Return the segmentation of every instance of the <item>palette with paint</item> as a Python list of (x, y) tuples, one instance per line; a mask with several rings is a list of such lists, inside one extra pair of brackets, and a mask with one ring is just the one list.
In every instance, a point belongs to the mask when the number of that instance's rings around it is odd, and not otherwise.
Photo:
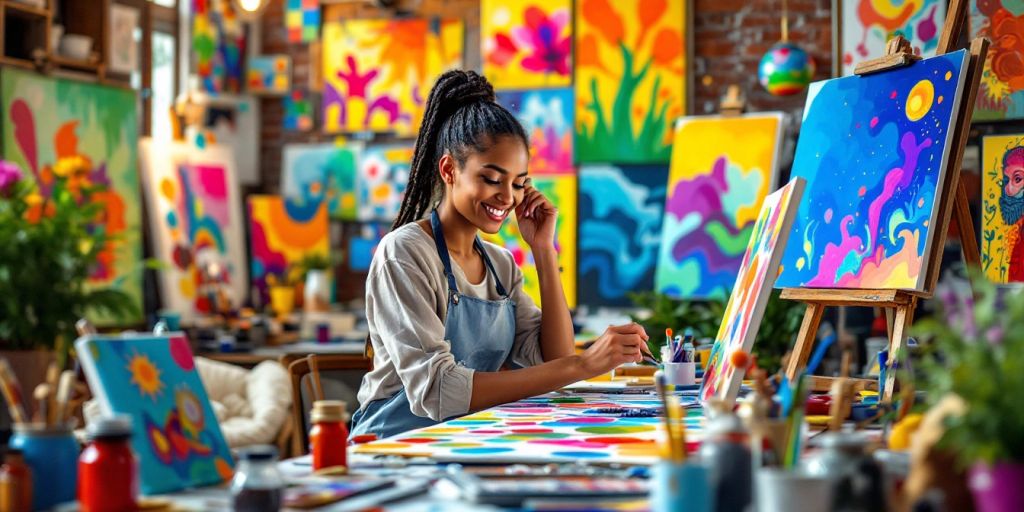
[[(375, 455), (391, 455), (407, 457), (427, 457), (437, 462), (540, 463), (580, 461), (651, 465), (659, 459), (659, 442), (664, 437), (660, 415), (661, 402), (654, 395), (580, 396), (552, 393), (493, 408), (375, 442), (357, 446), (353, 451), (353, 463), (367, 462)], [(700, 409), (690, 410), (686, 420), (689, 439), (697, 441), (703, 422)]]

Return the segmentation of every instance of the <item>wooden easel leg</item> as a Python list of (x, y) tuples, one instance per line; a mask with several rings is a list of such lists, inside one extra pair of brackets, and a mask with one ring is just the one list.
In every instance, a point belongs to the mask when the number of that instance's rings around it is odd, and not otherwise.
[(806, 366), (814, 345), (817, 334), (818, 327), (824, 310), (824, 305), (812, 303), (808, 303), (807, 307), (793, 352), (790, 355), (786, 372), (786, 376), (790, 383), (793, 383)]
[(961, 179), (958, 183), (956, 196), (954, 202), (954, 213), (960, 236), (960, 241), (964, 260), (969, 268), (980, 268), (981, 264), (980, 257), (980, 253), (975, 235), (974, 226), (969, 207), (969, 200), (964, 186)]
[(902, 355), (903, 348), (906, 347), (906, 341), (907, 333), (913, 320), (914, 312), (916, 305), (916, 298), (911, 300), (909, 304), (901, 305), (896, 307), (893, 329), (893, 334), (890, 339), (888, 365), (886, 373), (886, 379), (882, 390), (881, 402), (891, 402), (894, 391), (897, 376), (894, 366)]

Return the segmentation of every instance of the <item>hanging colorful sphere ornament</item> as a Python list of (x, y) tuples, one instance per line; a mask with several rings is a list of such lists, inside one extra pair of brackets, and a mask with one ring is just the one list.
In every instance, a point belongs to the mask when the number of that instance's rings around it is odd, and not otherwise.
[(770, 94), (780, 96), (796, 94), (804, 90), (811, 81), (815, 71), (815, 64), (812, 57), (804, 50), (794, 43), (783, 41), (773, 46), (761, 59), (758, 72), (760, 82)]

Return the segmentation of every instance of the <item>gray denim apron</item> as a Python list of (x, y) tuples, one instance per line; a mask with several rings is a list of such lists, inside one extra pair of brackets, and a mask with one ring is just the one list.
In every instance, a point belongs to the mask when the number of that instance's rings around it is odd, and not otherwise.
[[(494, 301), (485, 300), (460, 294), (456, 282), (438, 214), (435, 209), (431, 216), (431, 225), (438, 254), (443, 264), (449, 287), (447, 311), (445, 322), (445, 338), (450, 344), (450, 349), (457, 364), (479, 371), (492, 372), (500, 369), (510, 354), (515, 336), (515, 305), (501, 282), (479, 238), (474, 241), (474, 247), (482, 257), (487, 269), (494, 277), (497, 292), (501, 299)], [(375, 400), (354, 414), (352, 420), (352, 435), (374, 433), (380, 439), (438, 423), (430, 418), (418, 416), (412, 413), (404, 386), (389, 398)]]

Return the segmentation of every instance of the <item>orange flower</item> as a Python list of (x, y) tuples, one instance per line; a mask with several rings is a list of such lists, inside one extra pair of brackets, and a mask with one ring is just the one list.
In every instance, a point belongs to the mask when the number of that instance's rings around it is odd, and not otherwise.
[[(639, 50), (643, 45), (644, 39), (658, 21), (665, 13), (667, 9), (667, 0), (644, 0), (637, 3), (638, 10), (637, 11), (640, 27), (637, 33), (636, 42), (636, 48)], [(658, 50), (656, 45), (655, 50)]]
[(607, 73), (609, 72), (600, 59), (600, 53), (598, 47), (598, 42), (593, 33), (587, 33), (579, 40), (576, 52), (576, 56), (579, 66), (598, 68)]
[(1000, 9), (992, 16), (990, 32), (993, 43), (990, 49), (992, 70), (1000, 81), (1007, 83), (1012, 91), (1024, 90), (1024, 35), (1024, 16), (1015, 17), (1004, 9)]
[(609, 4), (607, 0), (581, 0), (583, 3), (580, 9), (584, 19), (587, 23), (595, 27), (599, 33), (603, 36), (607, 43), (614, 47), (618, 48), (619, 44), (624, 40), (624, 28), (621, 19), (621, 15)]
[(684, 43), (681, 36), (676, 30), (668, 28), (664, 28), (657, 33), (652, 51), (652, 57), (655, 65), (670, 68), (673, 64), (681, 55)]

